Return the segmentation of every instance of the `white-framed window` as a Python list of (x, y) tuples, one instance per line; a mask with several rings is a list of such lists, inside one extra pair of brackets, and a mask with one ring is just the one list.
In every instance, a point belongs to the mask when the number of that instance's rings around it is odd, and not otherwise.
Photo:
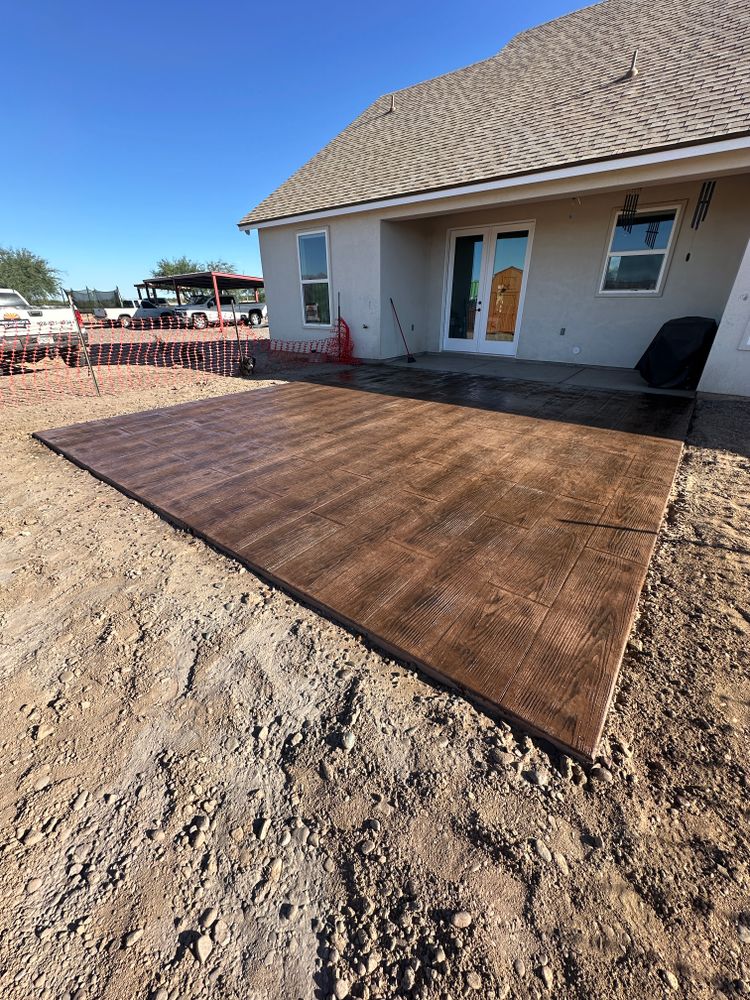
[(322, 327), (331, 325), (331, 315), (332, 311), (330, 281), (330, 265), (328, 243), (328, 230), (323, 229), (297, 233), (297, 241), (303, 322), (303, 326)]
[(638, 211), (629, 223), (621, 211), (614, 212), (599, 290), (601, 295), (659, 295), (662, 289), (677, 230), (680, 207), (674, 205), (663, 207), (646, 207)]

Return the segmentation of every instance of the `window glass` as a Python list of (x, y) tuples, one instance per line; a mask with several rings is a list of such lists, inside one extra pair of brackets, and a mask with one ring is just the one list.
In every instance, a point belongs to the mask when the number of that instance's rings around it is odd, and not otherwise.
[(25, 307), (26, 303), (19, 295), (11, 293), (2, 293), (0, 296), (0, 307)]
[(628, 229), (623, 223), (623, 214), (618, 215), (606, 260), (601, 287), (601, 292), (626, 292), (659, 293), (669, 249), (673, 237), (677, 213), (675, 209), (637, 213)]
[(304, 325), (314, 325), (329, 326), (331, 322), (330, 289), (327, 259), (327, 231), (318, 233), (298, 234), (298, 240), (302, 299), (303, 321)]
[(326, 325), (330, 324), (330, 308), (327, 282), (312, 282), (303, 284), (303, 295), (305, 323)]
[(675, 217), (675, 211), (661, 213), (639, 214), (633, 222), (630, 233), (622, 225), (622, 216), (618, 217), (618, 223), (615, 229), (611, 249), (613, 251), (642, 251), (665, 250), (668, 245)]
[(301, 279), (306, 280), (327, 279), (326, 244), (326, 237), (324, 233), (299, 236)]
[(605, 278), (605, 290), (621, 290), (625, 291), (640, 290), (656, 290), (664, 258), (663, 254), (641, 254), (637, 255), (610, 255)]

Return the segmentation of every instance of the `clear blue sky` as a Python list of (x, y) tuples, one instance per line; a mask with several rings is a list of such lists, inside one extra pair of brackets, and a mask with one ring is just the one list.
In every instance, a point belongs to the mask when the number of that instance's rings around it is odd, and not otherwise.
[(29, 248), (61, 270), (65, 287), (119, 287), (127, 296), (160, 257), (224, 258), (234, 262), (242, 273), (261, 273), (257, 237), (240, 234), (235, 222), (378, 96), (492, 55), (516, 32), (584, 5), (586, 0), (547, 0), (535, 3), (474, 0), (363, 3), (225, 0), (219, 4), (169, 0), (114, 2), (33, 0), (6, 4), (3, 15), (2, 108), (3, 149), (0, 158), (0, 245)]

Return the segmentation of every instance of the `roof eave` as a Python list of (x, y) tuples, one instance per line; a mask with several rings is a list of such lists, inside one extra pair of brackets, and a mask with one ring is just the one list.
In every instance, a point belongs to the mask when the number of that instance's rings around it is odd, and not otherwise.
[(462, 185), (445, 185), (408, 191), (397, 195), (332, 205), (307, 212), (257, 218), (251, 211), (236, 224), (242, 230), (248, 232), (254, 229), (322, 218), (330, 215), (347, 214), (383, 207), (393, 207), (433, 198), (459, 196), (470, 193), (540, 182), (578, 174), (595, 173), (613, 169), (623, 169), (652, 162), (662, 162), (670, 158), (677, 160), (688, 157), (750, 147), (750, 128), (741, 131), (713, 137), (705, 137), (686, 142), (652, 147), (647, 151), (637, 150), (614, 157), (598, 157), (559, 164), (553, 167), (547, 166), (533, 170), (494, 176)]

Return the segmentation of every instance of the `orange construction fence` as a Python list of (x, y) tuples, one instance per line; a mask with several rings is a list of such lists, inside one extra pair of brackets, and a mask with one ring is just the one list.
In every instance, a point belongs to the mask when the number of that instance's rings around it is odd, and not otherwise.
[(0, 405), (14, 405), (57, 397), (113, 394), (139, 388), (148, 388), (212, 375), (226, 377), (270, 374), (294, 365), (326, 362), (355, 363), (350, 332), (344, 321), (335, 322), (330, 335), (320, 340), (291, 342), (271, 339), (267, 328), (244, 325), (195, 329), (168, 315), (156, 320), (131, 321), (127, 328), (116, 322), (77, 316), (77, 321), (29, 324), (5, 324), (0, 327)]

